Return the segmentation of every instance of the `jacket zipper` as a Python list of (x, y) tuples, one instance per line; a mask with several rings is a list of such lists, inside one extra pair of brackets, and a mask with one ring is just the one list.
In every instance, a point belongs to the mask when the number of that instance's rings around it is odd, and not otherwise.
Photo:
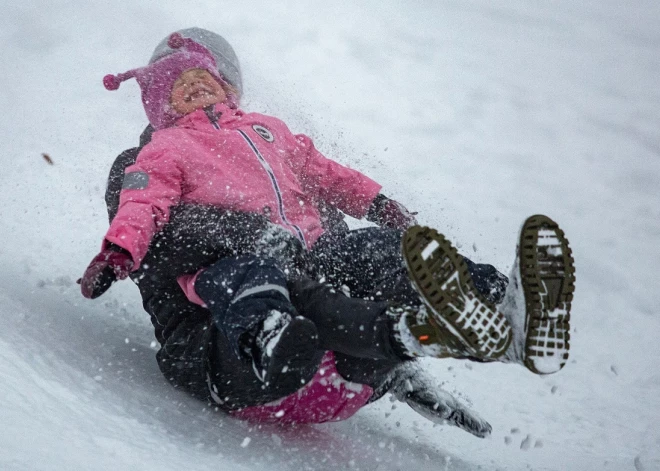
[[(269, 177), (277, 198), (279, 215), (283, 222), (294, 229), (298, 238), (303, 244), (303, 246), (307, 247), (303, 232), (300, 227), (292, 223), (287, 219), (284, 208), (282, 194), (274, 172), (269, 164), (260, 152), (254, 143), (244, 131), (237, 129), (257, 158)], [(207, 116), (215, 129), (220, 131), (220, 127), (218, 123), (218, 116), (211, 110), (205, 110)]]

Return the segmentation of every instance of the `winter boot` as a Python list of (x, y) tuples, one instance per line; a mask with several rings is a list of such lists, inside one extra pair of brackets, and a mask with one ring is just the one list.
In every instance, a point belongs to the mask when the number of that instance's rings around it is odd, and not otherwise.
[[(315, 368), (320, 360), (320, 354), (318, 332), (313, 322), (301, 316), (293, 317), (289, 314), (275, 310), (271, 310), (256, 335), (252, 351), (253, 367), (255, 374), (266, 386), (278, 383), (279, 379), (288, 372), (298, 372), (302, 369)], [(312, 361), (318, 356), (318, 362)]]
[[(427, 227), (413, 226), (404, 233), (402, 250), (411, 281), (427, 308), (419, 310), (416, 315), (404, 315), (407, 329), (419, 344), (426, 355), (441, 357), (468, 357), (486, 361), (497, 359), (506, 351), (511, 339), (511, 329), (505, 317), (484, 297), (475, 289), (465, 262), (448, 240), (436, 231)], [(404, 334), (406, 330), (399, 326), (399, 333)], [(406, 339), (402, 338), (404, 345)]]
[(573, 256), (564, 233), (552, 219), (542, 215), (535, 215), (527, 219), (522, 227), (515, 261), (504, 301), (500, 306), (513, 330), (513, 341), (502, 361), (521, 363), (535, 374), (550, 374), (559, 371), (568, 360), (570, 344), (570, 313), (575, 285), (575, 272)]

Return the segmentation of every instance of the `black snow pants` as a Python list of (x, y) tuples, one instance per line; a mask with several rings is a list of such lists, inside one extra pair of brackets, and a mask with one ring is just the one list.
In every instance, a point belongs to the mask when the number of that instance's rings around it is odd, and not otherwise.
[[(393, 338), (391, 319), (383, 314), (389, 305), (419, 306), (422, 301), (410, 282), (401, 251), (402, 231), (376, 227), (370, 227), (320, 238), (309, 253), (312, 280), (324, 280), (323, 285), (309, 279), (294, 280), (290, 285), (292, 299), (302, 314), (316, 323), (322, 348), (334, 351), (339, 373), (350, 381), (376, 386), (386, 378), (389, 372), (403, 361), (409, 358)], [(465, 258), (476, 288), (495, 304), (501, 303), (509, 280), (491, 265), (476, 264)], [(337, 290), (350, 294), (350, 298), (336, 294)]]
[[(209, 267), (219, 260), (253, 252), (251, 245), (268, 224), (261, 216), (221, 212), (211, 208), (188, 207), (174, 212), (169, 224), (153, 241), (142, 269), (134, 277), (143, 297), (144, 307), (150, 313), (161, 348), (156, 356), (162, 372), (171, 383), (202, 399), (215, 402), (224, 410), (233, 410), (273, 401), (294, 392), (314, 374), (323, 350), (334, 350), (339, 373), (348, 380), (380, 388), (392, 369), (406, 360), (406, 356), (392, 339), (390, 322), (384, 312), (392, 302), (414, 305), (420, 302), (408, 279), (400, 251), (401, 231), (369, 228), (322, 237), (310, 252), (301, 252), (294, 248), (290, 255), (302, 260), (287, 284), (294, 310), (313, 321), (319, 333), (320, 354), (310, 357), (310, 365), (286, 376), (289, 380), (266, 386), (255, 376), (250, 359), (236, 355), (235, 336), (228, 338), (227, 330), (219, 327), (217, 313), (189, 302), (175, 281), (179, 274), (196, 272), (199, 267)], [(500, 302), (506, 287), (506, 278), (489, 265), (480, 265), (467, 261), (477, 288), (494, 302)], [(245, 332), (254, 325), (253, 319), (245, 322)]]

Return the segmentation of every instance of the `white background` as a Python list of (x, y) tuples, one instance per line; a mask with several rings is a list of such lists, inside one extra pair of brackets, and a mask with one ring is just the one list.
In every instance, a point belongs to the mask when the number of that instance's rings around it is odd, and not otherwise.
[[(660, 253), (660, 4), (657, 0), (617, 1), (434, 1), (296, 2), (162, 1), (134, 0), (127, 2), (49, 1), (4, 2), (0, 7), (0, 215), (0, 470), (107, 470), (341, 469), (382, 470), (413, 469), (660, 470), (660, 303), (657, 296)], [(109, 93), (101, 85), (102, 76), (146, 64), (154, 46), (171, 31), (195, 25), (219, 32), (231, 42), (241, 59), (245, 85), (244, 109), (279, 116), (295, 131), (309, 133), (323, 153), (382, 182), (385, 192), (419, 213), (420, 222), (437, 227), (475, 261), (491, 263), (507, 274), (512, 263), (518, 227), (527, 215), (546, 212), (567, 232), (576, 258), (577, 278), (570, 363), (559, 375), (536, 377), (520, 367), (436, 360), (425, 363), (444, 388), (461, 396), (494, 425), (493, 437), (482, 441), (452, 427), (434, 427), (407, 407), (382, 400), (345, 422), (291, 430), (252, 426), (229, 419), (170, 387), (157, 370), (151, 325), (132, 283), (120, 283), (96, 302), (83, 299), (75, 282), (98, 249), (107, 224), (103, 195), (108, 170), (118, 152), (135, 145), (146, 122), (135, 81)], [(45, 151), (55, 163), (50, 167), (41, 156)]]

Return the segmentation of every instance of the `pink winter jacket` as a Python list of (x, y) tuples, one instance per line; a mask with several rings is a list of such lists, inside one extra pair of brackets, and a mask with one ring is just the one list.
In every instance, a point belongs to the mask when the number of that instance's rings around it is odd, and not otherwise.
[[(215, 105), (216, 115), (210, 117), (201, 109), (178, 120), (176, 126), (155, 132), (150, 143), (140, 152), (135, 164), (126, 169), (118, 212), (104, 238), (129, 251), (137, 268), (147, 252), (152, 237), (169, 219), (170, 207), (180, 202), (207, 204), (236, 211), (259, 213), (288, 230), (310, 248), (323, 232), (316, 201), (324, 200), (353, 217), (362, 218), (381, 187), (369, 178), (326, 158), (317, 151), (309, 138), (303, 135), (293, 135), (281, 120), (255, 113), (246, 114), (223, 105)], [(314, 378), (297, 392), (273, 403), (244, 409), (233, 414), (243, 419), (264, 422), (315, 423), (346, 419), (359, 410), (371, 397), (372, 389), (365, 385), (356, 385), (345, 380), (337, 373), (332, 352), (327, 352)], [(179, 277), (179, 284), (192, 302), (204, 304), (194, 290), (195, 275)]]
[(216, 117), (210, 117), (201, 109), (178, 120), (176, 126), (155, 132), (150, 143), (140, 152), (135, 164), (126, 169), (118, 212), (104, 238), (130, 252), (137, 269), (145, 255), (152, 237), (169, 219), (170, 207), (180, 202), (207, 204), (236, 211), (260, 213), (291, 232), (310, 248), (323, 232), (316, 202), (323, 199), (354, 218), (362, 218), (381, 187), (375, 182), (357, 171), (350, 169), (324, 157), (307, 136), (292, 134), (285, 124), (279, 119), (256, 113), (244, 113), (221, 104), (215, 107)]

